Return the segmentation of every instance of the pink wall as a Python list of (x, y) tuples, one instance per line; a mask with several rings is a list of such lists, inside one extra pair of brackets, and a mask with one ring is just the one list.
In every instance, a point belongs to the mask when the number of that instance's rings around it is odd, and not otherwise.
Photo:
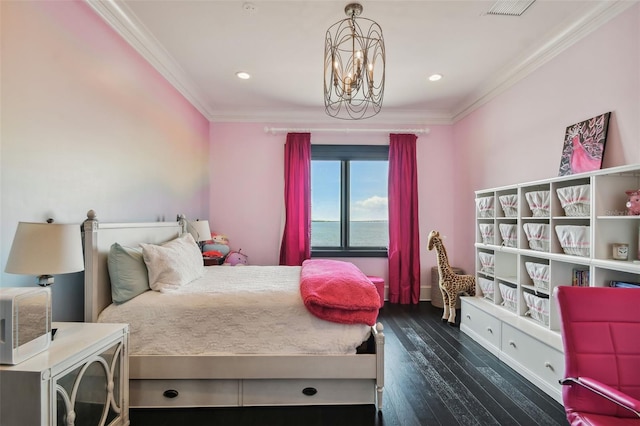
[(236, 250), (240, 249), (249, 256), (249, 263), (258, 265), (277, 264), (279, 253), (279, 237), (281, 230), (282, 204), (284, 188), (282, 172), (284, 166), (283, 153), (283, 143), (276, 137), (264, 133), (263, 126), (259, 124), (239, 123), (232, 124), (220, 123), (212, 123), (210, 127), (210, 174), (211, 178), (209, 206), (210, 214), (210, 226), (213, 232), (222, 233), (228, 236), (232, 248)]
[[(278, 263), (280, 239), (283, 216), (284, 166), (284, 145), (286, 134), (268, 134), (264, 132), (264, 125), (241, 123), (211, 123), (211, 176), (210, 221), (213, 231), (227, 234), (233, 249), (242, 248), (252, 264), (269, 265)], [(419, 181), (421, 242), (422, 286), (428, 286), (430, 282), (430, 268), (436, 264), (435, 254), (426, 250), (426, 238), (430, 229), (438, 229), (445, 235), (452, 237), (456, 230), (452, 215), (454, 184), (457, 169), (450, 166), (455, 163), (451, 126), (431, 126), (429, 135), (419, 135), (417, 150), (419, 170)], [(354, 132), (347, 134), (339, 132), (312, 134), (312, 144), (388, 144), (388, 134)], [(387, 259), (364, 258), (360, 259), (350, 259), (368, 274), (387, 277)], [(308, 123), (279, 123), (274, 127), (316, 127)], [(453, 246), (449, 255), (455, 259), (456, 251)]]
[[(1, 1), (2, 68), (1, 72), (0, 179), (0, 261), (3, 272), (18, 221), (42, 222), (51, 216), (59, 223), (81, 223), (89, 209), (95, 209), (102, 222), (171, 220), (183, 212), (190, 217), (207, 216), (209, 187), (208, 159), (209, 147), (209, 122), (152, 67), (82, 1)], [(83, 320), (82, 273), (57, 276), (53, 291), (53, 320)], [(0, 272), (1, 286), (33, 286), (36, 278)]]
[(603, 167), (640, 163), (640, 32), (640, 5), (635, 5), (575, 44), (505, 92), (454, 125), (455, 154), (464, 171), (458, 174), (454, 201), (457, 223), (461, 224), (461, 232), (456, 233), (455, 244), (464, 268), (472, 270), (474, 264), (473, 246), (475, 235), (473, 190), (502, 186), (557, 176), (565, 129), (570, 125), (608, 111), (612, 111)]

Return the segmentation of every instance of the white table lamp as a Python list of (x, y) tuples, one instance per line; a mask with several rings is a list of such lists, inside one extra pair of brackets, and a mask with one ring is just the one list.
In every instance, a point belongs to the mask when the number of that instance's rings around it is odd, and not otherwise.
[(19, 222), (6, 265), (5, 272), (9, 273), (39, 276), (38, 285), (47, 286), (53, 284), (53, 275), (84, 271), (84, 261), (80, 225), (72, 224), (39, 223)]
[(203, 246), (203, 242), (211, 239), (211, 233), (208, 220), (198, 220), (194, 221), (188, 221), (188, 230), (194, 238), (194, 239), (198, 244), (201, 250)]

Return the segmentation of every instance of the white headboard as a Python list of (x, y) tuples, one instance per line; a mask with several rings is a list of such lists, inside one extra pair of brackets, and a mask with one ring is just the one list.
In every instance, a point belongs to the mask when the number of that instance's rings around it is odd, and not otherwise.
[(106, 307), (112, 303), (110, 282), (107, 263), (108, 255), (111, 245), (116, 242), (124, 246), (137, 247), (139, 243), (161, 244), (179, 236), (184, 232), (185, 219), (174, 222), (115, 223), (100, 223), (97, 219), (94, 211), (90, 210), (87, 214), (88, 219), (83, 223), (83, 236), (85, 263), (84, 296), (84, 322), (95, 322), (100, 312)]

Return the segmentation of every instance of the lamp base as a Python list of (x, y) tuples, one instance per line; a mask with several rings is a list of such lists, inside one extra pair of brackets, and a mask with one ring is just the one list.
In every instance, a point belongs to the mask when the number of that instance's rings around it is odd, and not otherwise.
[(49, 275), (42, 275), (38, 277), (38, 285), (44, 287), (50, 286), (54, 283), (54, 279), (53, 276)]

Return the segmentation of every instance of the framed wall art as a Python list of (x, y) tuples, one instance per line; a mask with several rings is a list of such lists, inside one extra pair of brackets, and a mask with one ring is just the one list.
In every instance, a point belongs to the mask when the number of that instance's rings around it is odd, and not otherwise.
[(609, 120), (611, 111), (567, 127), (565, 135), (559, 171), (559, 176), (569, 175), (597, 170), (601, 168), (603, 159)]

